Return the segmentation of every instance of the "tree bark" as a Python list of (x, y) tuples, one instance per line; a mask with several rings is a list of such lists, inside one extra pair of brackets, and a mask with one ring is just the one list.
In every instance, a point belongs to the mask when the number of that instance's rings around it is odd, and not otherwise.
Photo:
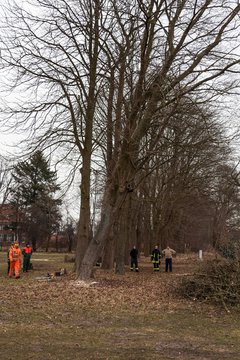
[(122, 206), (119, 210), (119, 216), (118, 233), (116, 239), (117, 239), (116, 250), (116, 264), (115, 273), (120, 275), (124, 275), (125, 271), (125, 250), (128, 237), (128, 224), (130, 219), (128, 219), (128, 200), (127, 198), (123, 205)]
[(99, 225), (95, 237), (91, 241), (86, 251), (81, 264), (80, 271), (77, 275), (77, 278), (83, 280), (88, 280), (91, 278), (92, 272), (93, 267), (96, 262), (97, 258), (101, 253), (106, 243), (109, 232), (113, 223), (113, 207), (111, 204), (107, 204), (104, 208), (104, 211), (102, 215), (101, 220)]
[(111, 231), (106, 242), (106, 245), (104, 249), (102, 261), (102, 268), (105, 269), (113, 269), (114, 265), (115, 251), (115, 237), (112, 231)]
[(75, 268), (78, 277), (80, 271), (82, 260), (88, 246), (90, 230), (90, 189), (91, 167), (92, 144), (93, 138), (93, 126), (96, 103), (96, 96), (95, 91), (97, 80), (97, 67), (98, 63), (99, 41), (100, 2), (97, 0), (90, 20), (91, 28), (91, 35), (89, 45), (90, 54), (89, 55), (90, 60), (89, 73), (89, 89), (87, 98), (86, 119), (86, 124), (84, 144), (82, 152), (83, 163), (81, 171), (81, 197), (80, 195), (81, 202), (80, 215), (77, 236), (76, 261)]
[(79, 274), (82, 260), (87, 248), (89, 243), (90, 219), (90, 165), (91, 157), (90, 152), (84, 160), (82, 170), (81, 193), (81, 199), (80, 216), (77, 231), (77, 236), (76, 259), (76, 273)]

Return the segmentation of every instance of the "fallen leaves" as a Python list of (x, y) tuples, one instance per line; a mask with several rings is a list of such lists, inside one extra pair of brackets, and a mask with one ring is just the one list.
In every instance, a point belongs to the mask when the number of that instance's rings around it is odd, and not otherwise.
[[(27, 278), (21, 282), (16, 282), (6, 279), (3, 287), (2, 283), (1, 301), (8, 304), (21, 302), (24, 305), (38, 306), (59, 305), (66, 303), (93, 308), (101, 305), (101, 311), (109, 312), (113, 309), (119, 308), (128, 310), (134, 308), (143, 311), (150, 308), (157, 311), (161, 307), (166, 306), (167, 309), (174, 309), (175, 305), (183, 301), (176, 296), (176, 289), (183, 276), (190, 273), (194, 266), (189, 265), (191, 260), (192, 264), (196, 264), (196, 258), (190, 259), (183, 256), (174, 259), (173, 268), (174, 273), (164, 273), (162, 267), (159, 273), (153, 272), (152, 265), (147, 258), (142, 258), (140, 264), (140, 273), (130, 272), (128, 267), (124, 276), (117, 275), (112, 271), (107, 271), (100, 268), (96, 268), (95, 279), (88, 282), (73, 280), (73, 273), (63, 277), (59, 277), (60, 281), (38, 281), (38, 277), (34, 276), (34, 272)], [(188, 268), (185, 267), (188, 263)]]

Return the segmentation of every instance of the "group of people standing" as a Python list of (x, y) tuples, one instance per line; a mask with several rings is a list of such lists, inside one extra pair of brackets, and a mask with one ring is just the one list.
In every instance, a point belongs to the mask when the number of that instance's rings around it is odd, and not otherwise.
[[(159, 272), (160, 270), (160, 262), (162, 255), (165, 257), (165, 272), (172, 272), (172, 256), (177, 252), (168, 246), (161, 252), (158, 246), (156, 245), (151, 254), (151, 261), (153, 265), (153, 271), (155, 272)], [(135, 270), (137, 272), (139, 271), (138, 264), (138, 251), (135, 245), (134, 245), (130, 252), (131, 262), (130, 266), (130, 270), (133, 271)]]
[(22, 251), (21, 249), (18, 242), (15, 242), (10, 245), (10, 247), (8, 251), (8, 275), (10, 279), (13, 275), (16, 279), (20, 278), (20, 273), (22, 261), (23, 261), (23, 272), (28, 272), (29, 269), (30, 271), (30, 263), (32, 252), (32, 248), (29, 243), (28, 244), (27, 242)]

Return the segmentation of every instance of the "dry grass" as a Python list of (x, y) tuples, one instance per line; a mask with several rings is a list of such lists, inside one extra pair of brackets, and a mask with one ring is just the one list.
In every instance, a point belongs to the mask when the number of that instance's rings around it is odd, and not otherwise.
[(114, 360), (127, 359), (131, 360), (152, 359), (166, 360), (171, 359), (183, 360), (187, 359), (210, 360), (229, 359), (238, 360), (240, 351), (239, 332), (240, 314), (236, 308), (228, 315), (223, 309), (179, 298), (175, 290), (182, 278), (192, 273), (198, 261), (196, 255), (182, 256), (173, 259), (173, 274), (165, 274), (161, 263), (161, 273), (153, 273), (149, 259), (142, 258), (140, 262), (140, 273), (131, 273), (127, 267), (125, 276), (117, 276), (111, 271), (96, 270), (96, 283), (88, 287), (81, 287), (70, 272), (73, 264), (67, 264), (69, 275), (52, 281), (39, 281), (38, 278), (67, 265), (63, 263), (64, 254), (33, 254), (34, 271), (23, 275), (20, 280), (8, 279), (6, 275), (6, 253), (0, 253), (0, 330), (1, 360), (15, 359), (19, 360), (106, 359)]

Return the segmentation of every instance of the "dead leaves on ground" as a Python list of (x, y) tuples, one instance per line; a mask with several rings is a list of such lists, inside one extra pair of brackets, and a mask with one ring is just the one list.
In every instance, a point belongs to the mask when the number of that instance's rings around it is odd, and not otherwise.
[(172, 274), (163, 272), (163, 268), (159, 273), (154, 273), (151, 265), (146, 258), (139, 273), (131, 272), (127, 269), (125, 275), (115, 275), (112, 271), (108, 271), (101, 269), (97, 269), (94, 281), (87, 283), (83, 283), (73, 280), (73, 276), (66, 276), (61, 278), (61, 281), (53, 282), (36, 281), (33, 276), (28, 282), (5, 282), (5, 285), (1, 292), (1, 303), (10, 304), (29, 305), (39, 307), (47, 305), (51, 306), (53, 305), (58, 306), (67, 304), (84, 308), (97, 309), (108, 312), (112, 309), (116, 310), (121, 308), (121, 311), (134, 309), (139, 311), (143, 311), (147, 309), (157, 310), (165, 305), (172, 309), (181, 301), (175, 297), (175, 289), (181, 278), (182, 267), (186, 259), (175, 261), (175, 270)]

